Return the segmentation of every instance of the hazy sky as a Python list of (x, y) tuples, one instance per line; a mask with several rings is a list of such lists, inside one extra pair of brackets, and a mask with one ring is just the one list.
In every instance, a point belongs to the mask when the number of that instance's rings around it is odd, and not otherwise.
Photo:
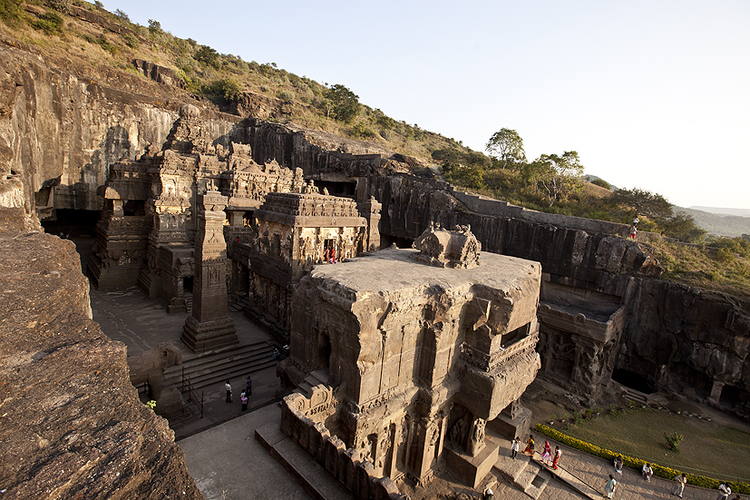
[(394, 117), (455, 138), (480, 151), (492, 132), (504, 127), (516, 129), (524, 139), (528, 157), (574, 149), (579, 152), (587, 171), (621, 187), (638, 187), (660, 192), (675, 204), (750, 208), (750, 1), (524, 1), (354, 1), (179, 1), (103, 0), (109, 10), (120, 8), (141, 25), (151, 17), (172, 33), (257, 62), (276, 62), (280, 68), (324, 82), (344, 84), (354, 90), (363, 102)]

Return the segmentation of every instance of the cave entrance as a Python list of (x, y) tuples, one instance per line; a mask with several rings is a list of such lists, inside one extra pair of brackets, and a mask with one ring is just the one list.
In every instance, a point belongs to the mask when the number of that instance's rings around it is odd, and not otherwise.
[(322, 334), (320, 339), (319, 352), (319, 360), (322, 369), (328, 371), (330, 367), (330, 360), (332, 349), (330, 338), (327, 334)]
[(414, 241), (414, 239), (395, 236), (381, 234), (381, 247), (384, 248), (390, 247), (394, 244), (399, 248), (412, 248)]
[(193, 276), (184, 276), (183, 279), (183, 292), (186, 294), (192, 294), (193, 290)]
[(322, 194), (325, 188), (328, 190), (328, 194), (342, 197), (355, 198), (356, 192), (356, 182), (345, 182), (329, 181), (315, 180), (314, 183), (319, 189)]
[(612, 379), (625, 386), (643, 393), (648, 394), (655, 392), (654, 384), (644, 376), (630, 370), (618, 368), (613, 371)]
[(747, 411), (750, 410), (750, 392), (744, 390), (738, 387), (730, 385), (725, 385), (722, 389), (719, 401), (721, 407), (724, 408), (734, 410), (743, 410)]
[(47, 233), (55, 235), (73, 241), (80, 256), (83, 263), (91, 254), (96, 238), (96, 226), (100, 216), (100, 211), (93, 210), (56, 209), (51, 212), (51, 216), (41, 221), (41, 225)]

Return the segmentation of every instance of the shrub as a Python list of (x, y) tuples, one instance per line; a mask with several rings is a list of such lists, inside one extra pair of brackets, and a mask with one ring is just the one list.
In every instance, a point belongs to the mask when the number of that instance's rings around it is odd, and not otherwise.
[(276, 94), (277, 98), (285, 102), (291, 102), (292, 100), (292, 96), (289, 92), (281, 91)]
[(590, 183), (610, 190), (612, 189), (612, 185), (605, 180), (600, 178), (596, 178), (592, 180), (591, 179)]
[(376, 137), (376, 133), (365, 125), (361, 123), (356, 123), (349, 131), (351, 135), (361, 138), (372, 138)]
[(130, 22), (129, 16), (122, 10), (121, 9), (117, 9), (114, 11), (114, 15), (122, 20), (129, 22)]
[(160, 22), (156, 20), (152, 19), (148, 19), (148, 28), (150, 33), (153, 34), (159, 34), (163, 32)]
[(49, 35), (58, 34), (62, 34), (63, 20), (56, 12), (48, 12), (41, 15), (35, 20), (31, 22), (31, 26), (36, 29), (44, 32)]
[(207, 85), (204, 85), (201, 90), (206, 95), (213, 100), (217, 100), (224, 103), (235, 103), (239, 101), (242, 95), (242, 89), (236, 81), (225, 77), (224, 79), (216, 80)]
[(667, 445), (670, 450), (675, 452), (679, 452), (679, 447), (681, 442), (684, 438), (684, 435), (676, 432), (672, 432), (672, 433), (664, 435), (666, 442), (667, 440)]
[(0, 19), (7, 24), (12, 25), (20, 18), (21, 11), (20, 4), (19, 0), (0, 0)]
[(335, 119), (340, 121), (349, 122), (358, 114), (360, 107), (358, 96), (349, 89), (342, 85), (336, 84), (325, 90), (325, 97), (327, 101), (326, 112), (327, 116), (333, 117)]
[(201, 45), (198, 49), (193, 56), (194, 59), (200, 62), (208, 65), (216, 69), (220, 68), (221, 62), (219, 53), (214, 49), (205, 45)]
[[(647, 461), (615, 452), (573, 437), (549, 426), (538, 423), (534, 428), (539, 432), (559, 442), (574, 448), (611, 461), (618, 456), (623, 457), (624, 465), (640, 470)], [(687, 474), (688, 483), (696, 486), (715, 489), (722, 483), (729, 484), (733, 491), (740, 493), (750, 493), (750, 483), (738, 481), (725, 481), (697, 474)], [(682, 471), (648, 461), (651, 465), (655, 475), (671, 480)]]

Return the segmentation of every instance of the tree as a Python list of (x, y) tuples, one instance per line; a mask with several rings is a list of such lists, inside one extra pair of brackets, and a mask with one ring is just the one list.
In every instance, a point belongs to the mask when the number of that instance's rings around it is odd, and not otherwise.
[(117, 9), (114, 11), (114, 15), (121, 19), (125, 21), (130, 21), (129, 17), (123, 10)]
[(556, 203), (567, 198), (576, 191), (581, 184), (580, 178), (583, 173), (584, 168), (576, 151), (566, 151), (562, 155), (552, 154), (544, 154), (529, 164), (523, 164), (522, 169), (527, 181), (536, 184), (537, 188), (542, 192), (547, 201), (548, 207), (552, 207)]
[(340, 121), (349, 122), (358, 114), (360, 107), (358, 96), (345, 86), (336, 84), (325, 90), (324, 95), (327, 101), (325, 107), (326, 115)]
[(220, 64), (220, 57), (218, 52), (214, 49), (205, 45), (201, 45), (198, 49), (193, 56), (194, 59), (217, 69), (219, 68)]
[(523, 145), (523, 141), (517, 131), (511, 129), (503, 128), (492, 135), (486, 146), (486, 150), (490, 156), (500, 161), (503, 168), (510, 167), (520, 163), (526, 162), (526, 157)]
[(645, 216), (657, 222), (664, 221), (673, 216), (672, 206), (662, 195), (644, 190), (635, 188), (633, 189), (619, 189), (615, 190), (611, 199), (613, 203), (630, 207), (634, 215)]
[(160, 22), (156, 20), (152, 19), (148, 19), (148, 27), (149, 31), (153, 34), (157, 34), (162, 32), (162, 30)]

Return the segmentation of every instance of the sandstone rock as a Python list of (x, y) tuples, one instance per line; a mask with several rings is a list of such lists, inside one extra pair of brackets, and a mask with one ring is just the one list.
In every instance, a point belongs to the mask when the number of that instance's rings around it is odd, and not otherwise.
[(79, 257), (70, 242), (42, 233), (19, 233), (0, 216), (0, 297), (3, 307), (0, 311), (0, 398), (3, 402), (0, 418), (0, 482), (5, 490), (4, 498), (201, 498), (166, 422), (142, 404), (129, 380), (125, 346), (108, 339), (91, 319), (87, 281), (80, 272)]

